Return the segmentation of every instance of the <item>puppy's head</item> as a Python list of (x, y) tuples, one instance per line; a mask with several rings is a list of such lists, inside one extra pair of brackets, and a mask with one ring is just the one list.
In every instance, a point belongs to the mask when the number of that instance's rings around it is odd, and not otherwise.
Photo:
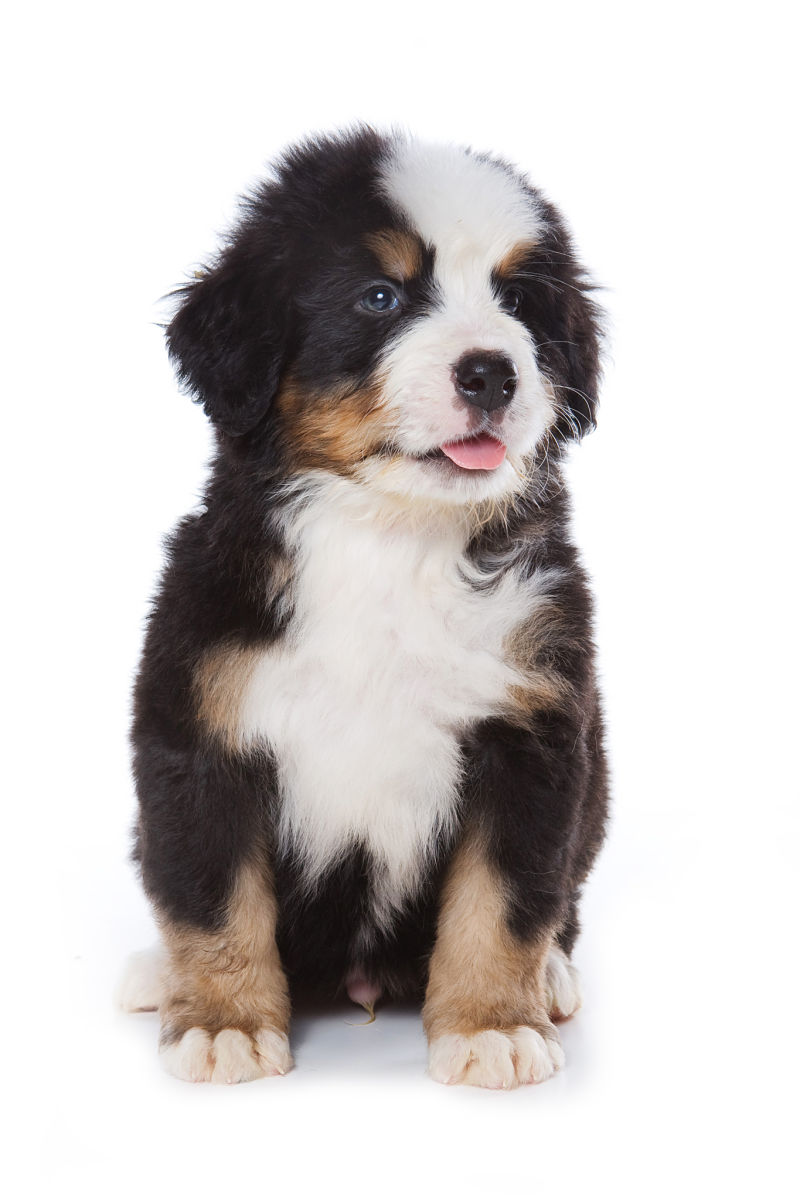
[(285, 154), (271, 178), (246, 201), (243, 216), (214, 264), (181, 293), (181, 304), (168, 329), (169, 347), (182, 379), (226, 439), (237, 439), (238, 449), (269, 456), (284, 472), (325, 471), (347, 476), (375, 490), (452, 505), (501, 498), (530, 487), (538, 462), (593, 425), (598, 372), (598, 321), (587, 283), (557, 211), (505, 163), (458, 148), (424, 145), (364, 129), (343, 137), (312, 140)]

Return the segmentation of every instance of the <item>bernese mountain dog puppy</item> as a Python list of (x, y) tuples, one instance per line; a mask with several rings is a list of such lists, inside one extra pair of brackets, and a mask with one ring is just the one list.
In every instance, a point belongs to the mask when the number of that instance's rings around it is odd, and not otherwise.
[(347, 994), (370, 1010), (379, 997), (420, 996), (434, 1080), (499, 1088), (544, 1081), (564, 1062), (556, 1025), (581, 1003), (571, 952), (578, 931), (578, 896), (604, 834), (606, 781), (593, 654), (590, 594), (571, 539), (561, 462), (566, 447), (594, 424), (599, 362), (599, 314), (561, 218), (553, 206), (509, 165), (489, 156), (359, 128), (340, 136), (314, 138), (284, 153), (269, 179), (245, 200), (240, 218), (213, 262), (181, 291), (167, 340), (179, 377), (216, 427), (216, 453), (201, 507), (177, 526), (149, 623), (135, 695), (133, 741), (139, 808), (135, 855), (163, 937), (161, 957), (129, 979), (122, 1002), (129, 1008), (159, 1008), (163, 1062), (181, 1079), (238, 1082), (288, 1071), (290, 996)]

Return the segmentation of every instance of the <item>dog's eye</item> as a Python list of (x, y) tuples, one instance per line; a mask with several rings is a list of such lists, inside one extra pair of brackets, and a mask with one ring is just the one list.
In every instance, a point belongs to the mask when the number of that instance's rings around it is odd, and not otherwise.
[(519, 311), (521, 307), (523, 299), (522, 292), (517, 288), (512, 287), (504, 289), (500, 299), (500, 303), (503, 310), (510, 315), (516, 315)]
[(372, 312), (379, 313), (386, 313), (398, 308), (400, 303), (397, 295), (388, 285), (378, 285), (369, 289), (362, 297), (360, 302), (362, 307)]

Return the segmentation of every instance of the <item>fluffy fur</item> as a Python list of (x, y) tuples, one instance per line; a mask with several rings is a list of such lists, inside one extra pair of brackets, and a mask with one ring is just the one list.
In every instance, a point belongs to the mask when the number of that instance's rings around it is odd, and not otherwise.
[(165, 945), (145, 987), (128, 984), (129, 1007), (143, 1007), (157, 985), (165, 1065), (184, 1078), (236, 1081), (287, 1070), (290, 996), (347, 992), (369, 1007), (380, 994), (421, 996), (434, 1079), (501, 1087), (546, 1079), (563, 1061), (554, 1023), (580, 1004), (572, 953), (581, 885), (603, 837), (606, 791), (587, 585), (571, 542), (560, 461), (565, 445), (593, 426), (598, 376), (598, 314), (556, 209), (507, 164), (457, 148), (429, 146), (362, 128), (342, 137), (313, 139), (287, 152), (253, 196), (216, 259), (180, 293), (167, 341), (180, 378), (216, 426), (217, 450), (202, 507), (178, 525), (149, 625), (135, 699), (134, 758), (140, 808), (135, 850)]

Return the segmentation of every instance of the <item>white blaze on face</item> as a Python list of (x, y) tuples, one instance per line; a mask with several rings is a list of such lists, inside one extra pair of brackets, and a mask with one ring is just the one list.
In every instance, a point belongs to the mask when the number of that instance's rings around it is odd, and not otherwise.
[(543, 221), (532, 199), (512, 173), (496, 163), (476, 157), (460, 147), (429, 145), (409, 142), (398, 146), (395, 154), (383, 169), (385, 193), (390, 201), (406, 215), (421, 238), (437, 250), (437, 275), (446, 283), (464, 273), (471, 275), (477, 267), (487, 280), (492, 269), (519, 244), (536, 241), (543, 231)]
[[(454, 391), (453, 366), (467, 353), (477, 351), (501, 352), (515, 363), (519, 376), (515, 397), (503, 412), (493, 414), (508, 450), (508, 460), (492, 472), (480, 472), (481, 479), (457, 480), (457, 491), (467, 490), (472, 497), (499, 495), (518, 487), (520, 459), (532, 451), (553, 418), (552, 404), (537, 367), (535, 348), (523, 324), (503, 310), (492, 284), (492, 271), (519, 246), (537, 242), (543, 230), (543, 220), (533, 199), (510, 170), (455, 147), (422, 145), (413, 142), (400, 144), (383, 169), (384, 194), (434, 252), (436, 307), (417, 320), (400, 335), (385, 357), (383, 373), (387, 406), (396, 421), (396, 443), (408, 455), (422, 455), (449, 441), (466, 437), (474, 430), (476, 413)], [(414, 489), (453, 492), (454, 482), (437, 482), (430, 472), (422, 473), (419, 464), (410, 463)], [(411, 483), (395, 474), (394, 483), (400, 486)]]

